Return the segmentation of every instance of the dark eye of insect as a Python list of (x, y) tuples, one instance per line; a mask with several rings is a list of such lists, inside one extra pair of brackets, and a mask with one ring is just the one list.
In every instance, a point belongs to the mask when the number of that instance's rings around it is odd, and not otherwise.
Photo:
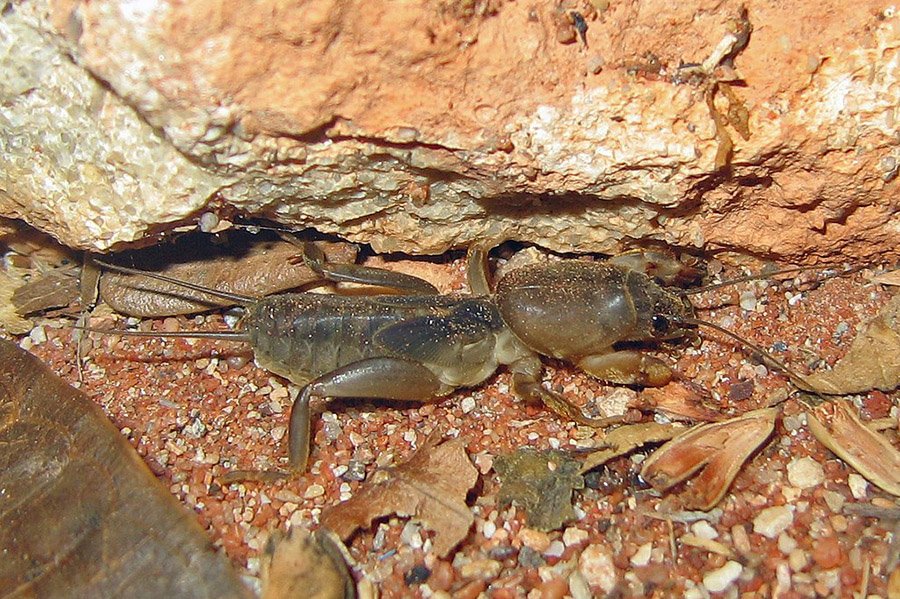
[(660, 335), (667, 333), (669, 330), (670, 325), (669, 321), (665, 316), (657, 314), (651, 317), (651, 325), (655, 334)]

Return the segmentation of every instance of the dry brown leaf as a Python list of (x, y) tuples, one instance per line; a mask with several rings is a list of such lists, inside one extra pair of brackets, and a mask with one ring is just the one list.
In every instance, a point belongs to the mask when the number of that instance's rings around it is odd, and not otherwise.
[[(711, 509), (721, 500), (745, 461), (772, 434), (778, 411), (775, 407), (745, 413), (739, 417), (716, 423), (711, 423), (698, 426), (668, 442), (646, 460), (640, 475), (657, 490), (664, 491), (693, 476), (687, 486), (689, 490), (682, 496), (688, 507), (705, 510)], [(698, 476), (693, 475), (702, 469)]]
[(528, 527), (543, 531), (558, 530), (566, 522), (575, 518), (575, 512), (572, 503), (573, 490), (584, 488), (584, 481), (579, 472), (579, 464), (564, 452), (552, 450), (542, 451), (523, 447), (510, 455), (500, 456), (494, 460), (494, 468), (501, 477), (502, 483), (499, 495), (499, 502), (503, 505), (514, 503), (525, 508)]
[(223, 555), (216, 554), (194, 514), (184, 508), (156, 479), (118, 429), (109, 422), (98, 405), (54, 375), (47, 366), (9, 341), (0, 340), (0, 497), (0, 597), (192, 597), (217, 598), (250, 596)]
[(437, 445), (425, 443), (405, 464), (377, 471), (366, 486), (352, 498), (324, 511), (320, 523), (346, 540), (359, 528), (367, 528), (375, 518), (391, 514), (413, 517), (435, 532), (434, 551), (440, 556), (446, 556), (466, 535), (475, 518), (464, 501), (479, 475), (466, 453), (463, 441), (457, 438)]
[(0, 270), (0, 329), (4, 330), (11, 335), (19, 335), (27, 333), (35, 326), (32, 321), (22, 317), (16, 309), (13, 300), (15, 292), (23, 283), (22, 270), (10, 268), (5, 270)]
[(639, 394), (636, 401), (628, 405), (641, 410), (652, 410), (661, 412), (675, 419), (705, 422), (717, 421), (723, 418), (722, 413), (704, 404), (702, 395), (691, 386), (676, 382), (672, 382), (662, 387), (656, 388), (646, 388)]
[(871, 278), (871, 282), (883, 285), (900, 286), (900, 269), (888, 271)]
[(17, 288), (13, 293), (12, 300), (18, 314), (25, 316), (55, 308), (70, 306), (79, 296), (79, 285), (77, 268), (70, 265), (49, 270), (41, 275), (35, 276), (32, 280)]
[(356, 597), (355, 584), (341, 550), (336, 544), (340, 542), (322, 531), (313, 534), (298, 527), (292, 527), (286, 536), (277, 533), (270, 537), (260, 561), (263, 584), (262, 599), (290, 599), (302, 597), (306, 599), (351, 599)]
[(854, 408), (846, 400), (841, 399), (823, 404), (807, 414), (808, 425), (815, 438), (873, 483), (891, 494), (900, 496), (900, 452), (883, 436), (864, 424), (858, 417)]
[(645, 444), (667, 441), (685, 430), (682, 426), (649, 422), (640, 424), (622, 426), (611, 431), (603, 438), (598, 450), (589, 454), (581, 467), (580, 472), (584, 473), (603, 464), (616, 457), (624, 455)]
[[(217, 246), (187, 234), (172, 245), (126, 253), (116, 257), (116, 262), (123, 265), (156, 272), (174, 278), (222, 291), (255, 297), (259, 297), (321, 280), (320, 276), (296, 261), (301, 254), (300, 247), (282, 240), (268, 241), (235, 233), (227, 245)], [(192, 313), (230, 304), (224, 300), (203, 295), (169, 283), (135, 275), (104, 272), (100, 280), (100, 296), (115, 311), (132, 316), (153, 317)], [(355, 247), (345, 243), (322, 243), (328, 261), (338, 263), (354, 262), (356, 254)]]
[(856, 338), (846, 356), (837, 362), (832, 370), (805, 376), (805, 381), (816, 391), (827, 394), (845, 394), (865, 392), (874, 389), (889, 391), (900, 385), (900, 294), (893, 297), (890, 301)]

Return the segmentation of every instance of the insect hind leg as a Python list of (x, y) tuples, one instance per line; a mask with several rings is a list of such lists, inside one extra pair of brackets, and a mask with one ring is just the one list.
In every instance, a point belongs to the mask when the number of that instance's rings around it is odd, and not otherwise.
[(290, 236), (282, 236), (286, 240), (299, 246), (302, 250), (302, 259), (306, 266), (327, 280), (334, 282), (350, 282), (388, 288), (414, 295), (433, 295), (438, 294), (438, 290), (430, 283), (421, 278), (384, 269), (351, 264), (333, 264), (328, 262), (322, 249), (310, 242), (303, 242)]
[(433, 372), (423, 365), (414, 361), (396, 358), (380, 357), (360, 360), (332, 371), (313, 380), (306, 385), (292, 405), (288, 433), (288, 471), (231, 471), (220, 479), (223, 484), (247, 480), (267, 482), (301, 474), (306, 471), (311, 445), (311, 425), (310, 400), (314, 397), (345, 398), (363, 397), (367, 398), (415, 401), (426, 401), (450, 391)]

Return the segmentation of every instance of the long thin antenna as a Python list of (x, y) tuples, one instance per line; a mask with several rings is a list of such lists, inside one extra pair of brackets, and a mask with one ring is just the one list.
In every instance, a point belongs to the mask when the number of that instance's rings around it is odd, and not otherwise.
[[(814, 270), (826, 270), (833, 267), (813, 266), (791, 267), (790, 268), (757, 275), (750, 275), (696, 288), (679, 291), (683, 295), (693, 295), (728, 286), (734, 285), (743, 282), (768, 279), (774, 276)], [(865, 265), (859, 265), (830, 274), (824, 275), (815, 282), (820, 282), (837, 277), (855, 273), (865, 268)]]
[(819, 394), (816, 390), (807, 383), (804, 376), (788, 366), (773, 356), (767, 351), (761, 347), (729, 330), (714, 323), (695, 318), (685, 317), (680, 317), (673, 320), (677, 323), (691, 325), (709, 327), (729, 337), (742, 345), (751, 349), (763, 360), (774, 366), (791, 380), (795, 386), (804, 391)]
[(133, 331), (113, 329), (105, 329), (93, 327), (81, 326), (73, 326), (72, 328), (78, 330), (112, 335), (134, 337), (163, 338), (186, 338), (213, 339), (240, 342), (251, 342), (249, 334), (245, 331), (190, 331), (178, 332), (168, 331), (164, 332), (144, 331)]
[(157, 273), (113, 264), (94, 259), (95, 263), (110, 271), (133, 275), (143, 276), (165, 282), (195, 291), (230, 301), (241, 305), (246, 306), (256, 303), (259, 299), (253, 297), (209, 288), (198, 284), (192, 283)]

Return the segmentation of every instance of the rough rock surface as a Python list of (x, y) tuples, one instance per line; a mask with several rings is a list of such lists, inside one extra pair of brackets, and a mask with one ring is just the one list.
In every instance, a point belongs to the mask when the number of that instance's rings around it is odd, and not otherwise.
[[(7, 4), (0, 20), (1, 92), (4, 108), (0, 120), (0, 214), (21, 217), (75, 247), (104, 249), (195, 218), (204, 210), (230, 209), (369, 242), (378, 250), (436, 253), (486, 237), (527, 239), (560, 250), (613, 251), (634, 239), (657, 240), (685, 247), (724, 248), (782, 258), (898, 256), (897, 174), (900, 162), (896, 108), (900, 99), (900, 20), (893, 5), (883, 1), (794, 3), (748, 0), (746, 22), (737, 1), (662, 2), (445, 0), (386, 4), (348, 0), (242, 3), (221, 1), (37, 0)], [(749, 140), (732, 124), (717, 128), (706, 100), (713, 95), (718, 114), (728, 113), (727, 95), (710, 91), (713, 81), (738, 78), (731, 109), (748, 109)], [(745, 48), (727, 46), (702, 77), (689, 77), (679, 64), (707, 61), (722, 41), (739, 39), (748, 22), (753, 29)], [(716, 168), (724, 130), (735, 144), (730, 168)], [(575, 13), (584, 17), (586, 43), (577, 36)]]

